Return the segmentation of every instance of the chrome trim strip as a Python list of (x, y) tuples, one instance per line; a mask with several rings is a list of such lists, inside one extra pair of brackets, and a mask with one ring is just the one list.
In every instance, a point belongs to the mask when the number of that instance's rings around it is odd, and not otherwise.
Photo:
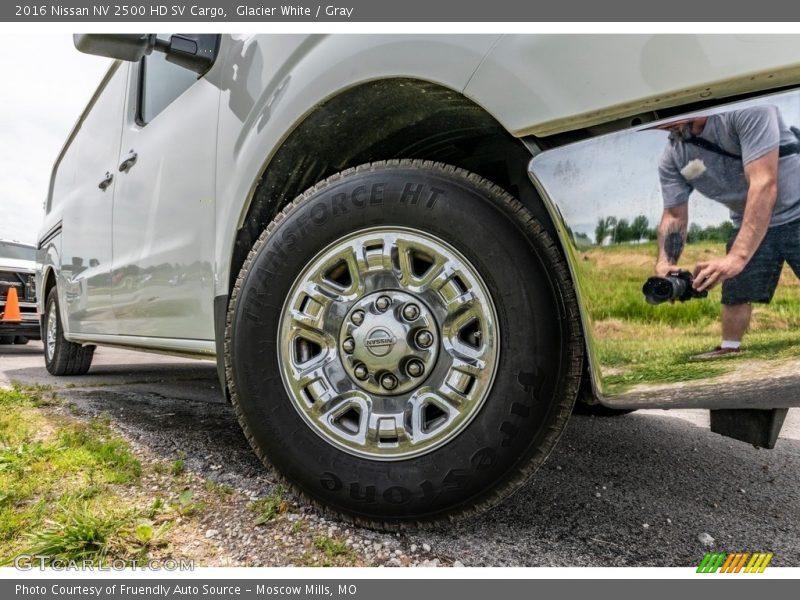
[(65, 338), (72, 342), (81, 343), (85, 345), (92, 344), (107, 346), (118, 347), (125, 349), (168, 354), (172, 355), (177, 354), (193, 358), (201, 358), (213, 360), (216, 356), (215, 342), (211, 340), (201, 340), (166, 338), (105, 334), (69, 334), (65, 333)]
[(568, 266), (578, 302), (584, 336), (586, 342), (588, 362), (586, 362), (590, 377), (593, 392), (596, 398), (600, 398), (602, 388), (598, 370), (599, 360), (596, 354), (596, 348), (593, 338), (593, 332), (587, 311), (582, 289), (578, 283), (578, 274), (575, 269), (576, 261), (573, 245), (567, 232), (567, 228), (561, 212), (531, 168), (538, 154), (528, 164), (528, 176), (539, 194), (554, 224), (560, 245), (567, 259)]
[(61, 219), (50, 228), (47, 233), (42, 236), (37, 244), (37, 249), (43, 249), (45, 245), (61, 233), (63, 221)]

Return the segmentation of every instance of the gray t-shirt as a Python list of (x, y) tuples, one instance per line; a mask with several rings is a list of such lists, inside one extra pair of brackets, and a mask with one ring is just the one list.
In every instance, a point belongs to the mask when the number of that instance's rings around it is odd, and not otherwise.
[[(659, 171), (664, 207), (669, 208), (686, 203), (693, 189), (727, 206), (735, 226), (740, 227), (746, 203), (748, 187), (744, 172), (744, 165), (763, 156), (780, 145), (792, 144), (798, 141), (795, 135), (784, 123), (777, 106), (763, 105), (709, 116), (703, 130), (699, 136), (742, 158), (732, 158), (685, 142), (669, 143), (660, 160)], [(779, 159), (778, 195), (769, 227), (780, 225), (800, 219), (800, 154), (790, 154)]]

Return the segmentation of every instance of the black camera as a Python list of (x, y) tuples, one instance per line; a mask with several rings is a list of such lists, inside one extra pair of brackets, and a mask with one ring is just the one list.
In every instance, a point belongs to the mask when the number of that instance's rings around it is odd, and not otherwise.
[(708, 295), (707, 291), (698, 292), (692, 287), (693, 279), (692, 275), (689, 271), (681, 270), (677, 270), (670, 273), (665, 277), (650, 277), (645, 283), (642, 290), (646, 300), (650, 305), (655, 305), (670, 301), (676, 301), (684, 302), (693, 298), (704, 298)]

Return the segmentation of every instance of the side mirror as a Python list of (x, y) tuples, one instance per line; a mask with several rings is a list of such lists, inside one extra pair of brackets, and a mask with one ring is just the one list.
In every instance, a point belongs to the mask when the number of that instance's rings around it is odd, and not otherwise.
[(215, 34), (177, 34), (170, 37), (169, 41), (159, 38), (154, 34), (74, 34), (74, 46), (81, 52), (127, 61), (137, 62), (155, 50), (164, 53), (166, 60), (201, 75), (205, 74), (211, 67), (216, 59), (219, 36)]
[(81, 52), (126, 61), (137, 62), (152, 52), (156, 43), (156, 36), (151, 34), (74, 34), (73, 39), (75, 47)]

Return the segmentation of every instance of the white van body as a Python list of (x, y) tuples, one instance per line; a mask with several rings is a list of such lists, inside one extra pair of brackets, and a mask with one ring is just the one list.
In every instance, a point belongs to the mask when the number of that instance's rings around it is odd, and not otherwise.
[[(54, 166), (38, 250), (39, 313), (45, 315), (48, 292), (55, 287), (64, 339), (77, 344), (114, 346), (215, 360), (225, 388), (225, 330), (232, 292), (249, 252), (266, 228), (300, 194), (331, 175), (368, 162), (404, 158), (439, 161), (478, 173), (518, 197), (560, 246), (578, 287), (581, 281), (564, 216), (570, 194), (552, 194), (527, 164), (570, 143), (625, 130), (662, 119), (800, 84), (800, 37), (789, 35), (226, 35), (217, 36), (214, 63), (202, 76), (167, 61), (156, 51), (137, 62), (115, 61), (68, 138)], [(589, 318), (587, 290), (577, 290), (587, 350), (582, 399), (614, 409), (645, 407), (778, 408), (797, 405), (797, 387), (782, 395), (747, 394), (687, 393), (679, 382), (626, 396), (605, 385), (596, 354), (597, 335)]]
[[(143, 124), (138, 116), (140, 64), (113, 63), (55, 163), (41, 236), (41, 280), (57, 279), (67, 338), (75, 341), (117, 345), (215, 358), (213, 298), (229, 294), (231, 260), (236, 233), (245, 219), (257, 184), (283, 141), (314, 109), (333, 97), (367, 82), (407, 78), (431, 82), (464, 95), (487, 111), (513, 136), (548, 135), (603, 123), (660, 108), (781, 86), (800, 79), (800, 46), (792, 35), (514, 35), (496, 36), (474, 35), (222, 35), (218, 57), (212, 69), (166, 106), (151, 123)], [(118, 167), (134, 151), (139, 161), (127, 174), (118, 173)], [(108, 172), (115, 180), (103, 192), (96, 187)], [(175, 66), (166, 77), (181, 71)]]

